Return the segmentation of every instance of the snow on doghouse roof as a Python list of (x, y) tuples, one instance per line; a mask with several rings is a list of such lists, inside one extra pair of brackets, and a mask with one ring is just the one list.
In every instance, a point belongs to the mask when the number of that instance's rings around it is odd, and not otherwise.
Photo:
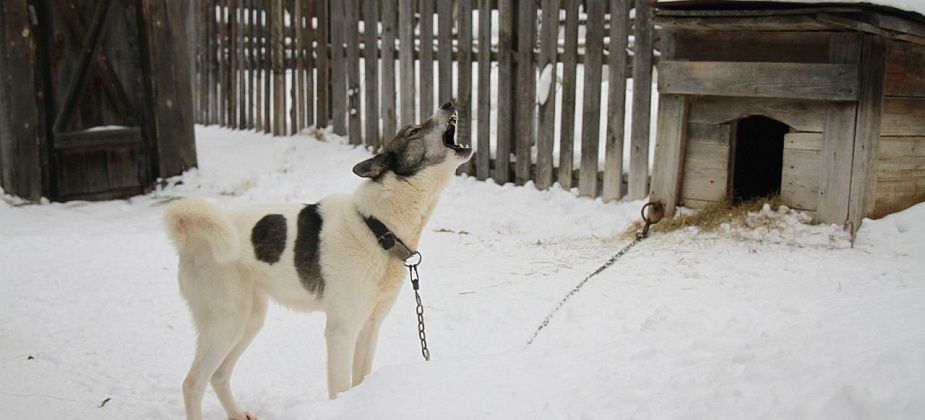
[(658, 4), (672, 5), (673, 4), (688, 6), (705, 6), (714, 7), (726, 3), (753, 3), (758, 6), (769, 3), (787, 3), (804, 5), (809, 6), (817, 5), (866, 6), (873, 6), (891, 8), (907, 12), (919, 13), (920, 18), (925, 18), (925, 0), (866, 0), (862, 1), (840, 0), (818, 0), (814, 1), (798, 0), (765, 0), (761, 1), (747, 0), (723, 0), (719, 1), (681, 0), (657, 0)]

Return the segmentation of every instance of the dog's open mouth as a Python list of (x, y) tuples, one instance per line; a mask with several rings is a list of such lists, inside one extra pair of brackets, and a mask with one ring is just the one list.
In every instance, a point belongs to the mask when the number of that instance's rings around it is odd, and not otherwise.
[(460, 145), (456, 143), (456, 127), (457, 119), (456, 115), (450, 116), (447, 126), (447, 128), (443, 135), (443, 142), (446, 147), (451, 149), (460, 154), (468, 152), (470, 149), (469, 147)]

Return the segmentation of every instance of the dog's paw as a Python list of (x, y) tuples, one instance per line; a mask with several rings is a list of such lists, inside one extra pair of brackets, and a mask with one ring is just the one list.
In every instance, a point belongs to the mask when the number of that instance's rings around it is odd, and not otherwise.
[(258, 420), (257, 416), (249, 412), (245, 411), (229, 416), (229, 420)]

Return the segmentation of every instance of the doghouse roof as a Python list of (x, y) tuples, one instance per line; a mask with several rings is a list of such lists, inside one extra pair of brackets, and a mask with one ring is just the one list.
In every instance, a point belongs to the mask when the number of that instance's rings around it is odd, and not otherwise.
[(736, 0), (657, 0), (657, 22), (664, 26), (698, 29), (732, 30), (745, 29), (770, 30), (847, 30), (870, 33), (890, 38), (925, 44), (925, 0), (884, 0), (846, 1), (824, 0), (812, 2), (792, 0), (758, 1)]

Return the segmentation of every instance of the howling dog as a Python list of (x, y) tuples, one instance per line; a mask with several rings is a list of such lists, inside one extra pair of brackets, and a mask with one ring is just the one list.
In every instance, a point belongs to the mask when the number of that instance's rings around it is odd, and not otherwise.
[(253, 420), (257, 418), (237, 405), (230, 389), (230, 378), (236, 362), (264, 324), (269, 296), (287, 307), (302, 311), (323, 311), (326, 315), (327, 379), (330, 399), (360, 383), (371, 370), (380, 326), (395, 301), (407, 272), (401, 259), (391, 252), (380, 234), (383, 228), (413, 251), (443, 189), (453, 177), (456, 169), (471, 157), (472, 149), (455, 144), (456, 111), (452, 101), (443, 105), (425, 123), (403, 127), (379, 154), (354, 166), (353, 173), (367, 179), (351, 194), (331, 195), (314, 204), (286, 204), (255, 206), (226, 211), (198, 199), (175, 200), (164, 213), (167, 231), (179, 254), (178, 280), (182, 296), (186, 299), (198, 334), (195, 358), (182, 386), (187, 420), (201, 420), (201, 400), (209, 382), (231, 420)]

